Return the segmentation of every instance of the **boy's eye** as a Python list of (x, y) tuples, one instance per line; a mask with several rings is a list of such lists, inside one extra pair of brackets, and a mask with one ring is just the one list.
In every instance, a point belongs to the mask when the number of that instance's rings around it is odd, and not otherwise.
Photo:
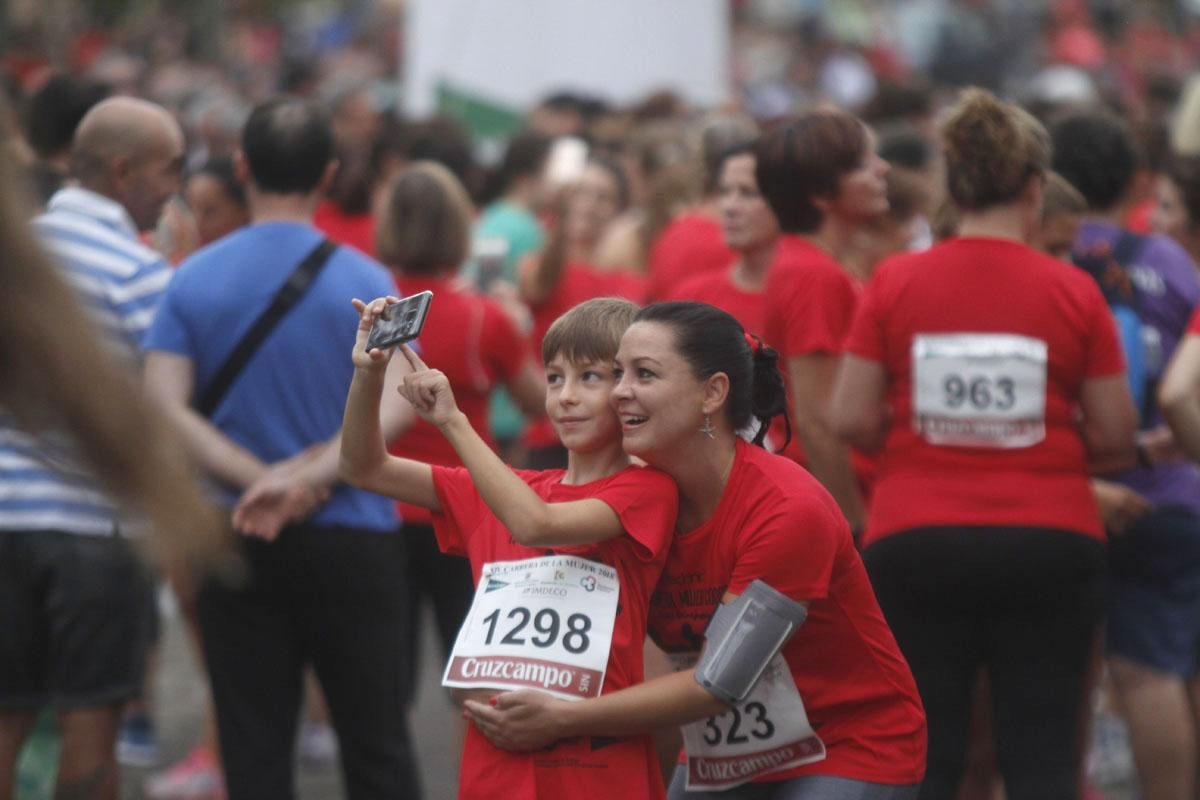
[(553, 385), (562, 382), (562, 375), (555, 373), (546, 373), (546, 380), (548, 384)]

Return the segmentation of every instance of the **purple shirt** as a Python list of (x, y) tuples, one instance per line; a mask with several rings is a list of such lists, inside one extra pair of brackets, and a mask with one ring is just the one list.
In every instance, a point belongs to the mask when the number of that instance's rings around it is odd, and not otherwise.
[[(1139, 313), (1143, 323), (1146, 377), (1153, 387), (1157, 385), (1173, 352), (1184, 336), (1194, 307), (1200, 302), (1200, 277), (1190, 256), (1170, 238), (1156, 234), (1145, 237), (1136, 255), (1126, 267), (1132, 281), (1139, 293), (1141, 304)], [(1200, 469), (1189, 462), (1128, 471), (1118, 476), (1120, 482), (1141, 494), (1157, 506), (1181, 506), (1200, 513)], [(1115, 246), (1121, 228), (1108, 222), (1090, 221), (1084, 224), (1075, 245), (1076, 251), (1087, 251), (1101, 241)], [(1150, 400), (1148, 413), (1142, 415), (1141, 426), (1144, 430), (1163, 424), (1163, 418), (1156, 401)]]

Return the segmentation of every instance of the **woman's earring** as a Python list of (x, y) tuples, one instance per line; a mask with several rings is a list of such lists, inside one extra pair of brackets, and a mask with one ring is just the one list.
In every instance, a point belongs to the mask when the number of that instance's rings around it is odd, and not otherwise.
[(705, 415), (704, 426), (698, 430), (710, 439), (715, 439), (716, 430), (712, 425), (710, 415)]

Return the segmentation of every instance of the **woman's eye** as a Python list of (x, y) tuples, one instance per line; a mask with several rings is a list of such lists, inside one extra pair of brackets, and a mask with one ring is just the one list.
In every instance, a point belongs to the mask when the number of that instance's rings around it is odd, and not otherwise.
[(624, 374), (624, 370), (620, 368), (614, 368), (612, 372), (614, 380), (620, 380)]
[(655, 377), (654, 373), (649, 370), (645, 368), (639, 368), (637, 374), (639, 378), (643, 379), (647, 379)]

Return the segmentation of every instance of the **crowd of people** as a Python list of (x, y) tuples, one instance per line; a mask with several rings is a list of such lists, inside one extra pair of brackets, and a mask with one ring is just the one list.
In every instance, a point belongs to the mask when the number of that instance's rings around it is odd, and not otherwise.
[[(816, 100), (770, 118), (733, 110), (696, 111), (669, 94), (621, 109), (567, 91), (545, 98), (491, 166), (454, 119), (401, 120), (374, 104), (368, 81), (319, 92), (299, 81), (231, 118), (190, 116), (93, 79), (61, 72), (30, 86), (0, 144), (0, 373), (0, 724), (0, 798), (12, 797), (18, 757), (40, 710), (53, 707), (62, 741), (57, 790), (62, 797), (116, 797), (122, 737), (154, 720), (146, 701), (156, 626), (155, 583), (167, 582), (180, 600), (213, 701), (193, 754), (147, 781), (146, 795), (163, 800), (294, 797), (296, 733), (307, 714), (332, 727), (348, 798), (420, 797), (407, 711), (415, 697), (419, 611), (431, 605), (448, 691), (447, 718), (462, 718), (460, 797), (899, 799), (1095, 797), (1086, 759), (1096, 697), (1104, 697), (1127, 724), (1141, 798), (1194, 798), (1200, 757), (1200, 318), (1200, 88), (1177, 86), (1156, 115), (1092, 95), (1018, 105), (981, 88), (936, 93), (911, 80), (886, 85), (855, 110)], [(369, 348), (371, 330), (404, 296), (434, 294), (421, 335), (411, 344)], [(147, 570), (136, 542), (160, 543)]]

